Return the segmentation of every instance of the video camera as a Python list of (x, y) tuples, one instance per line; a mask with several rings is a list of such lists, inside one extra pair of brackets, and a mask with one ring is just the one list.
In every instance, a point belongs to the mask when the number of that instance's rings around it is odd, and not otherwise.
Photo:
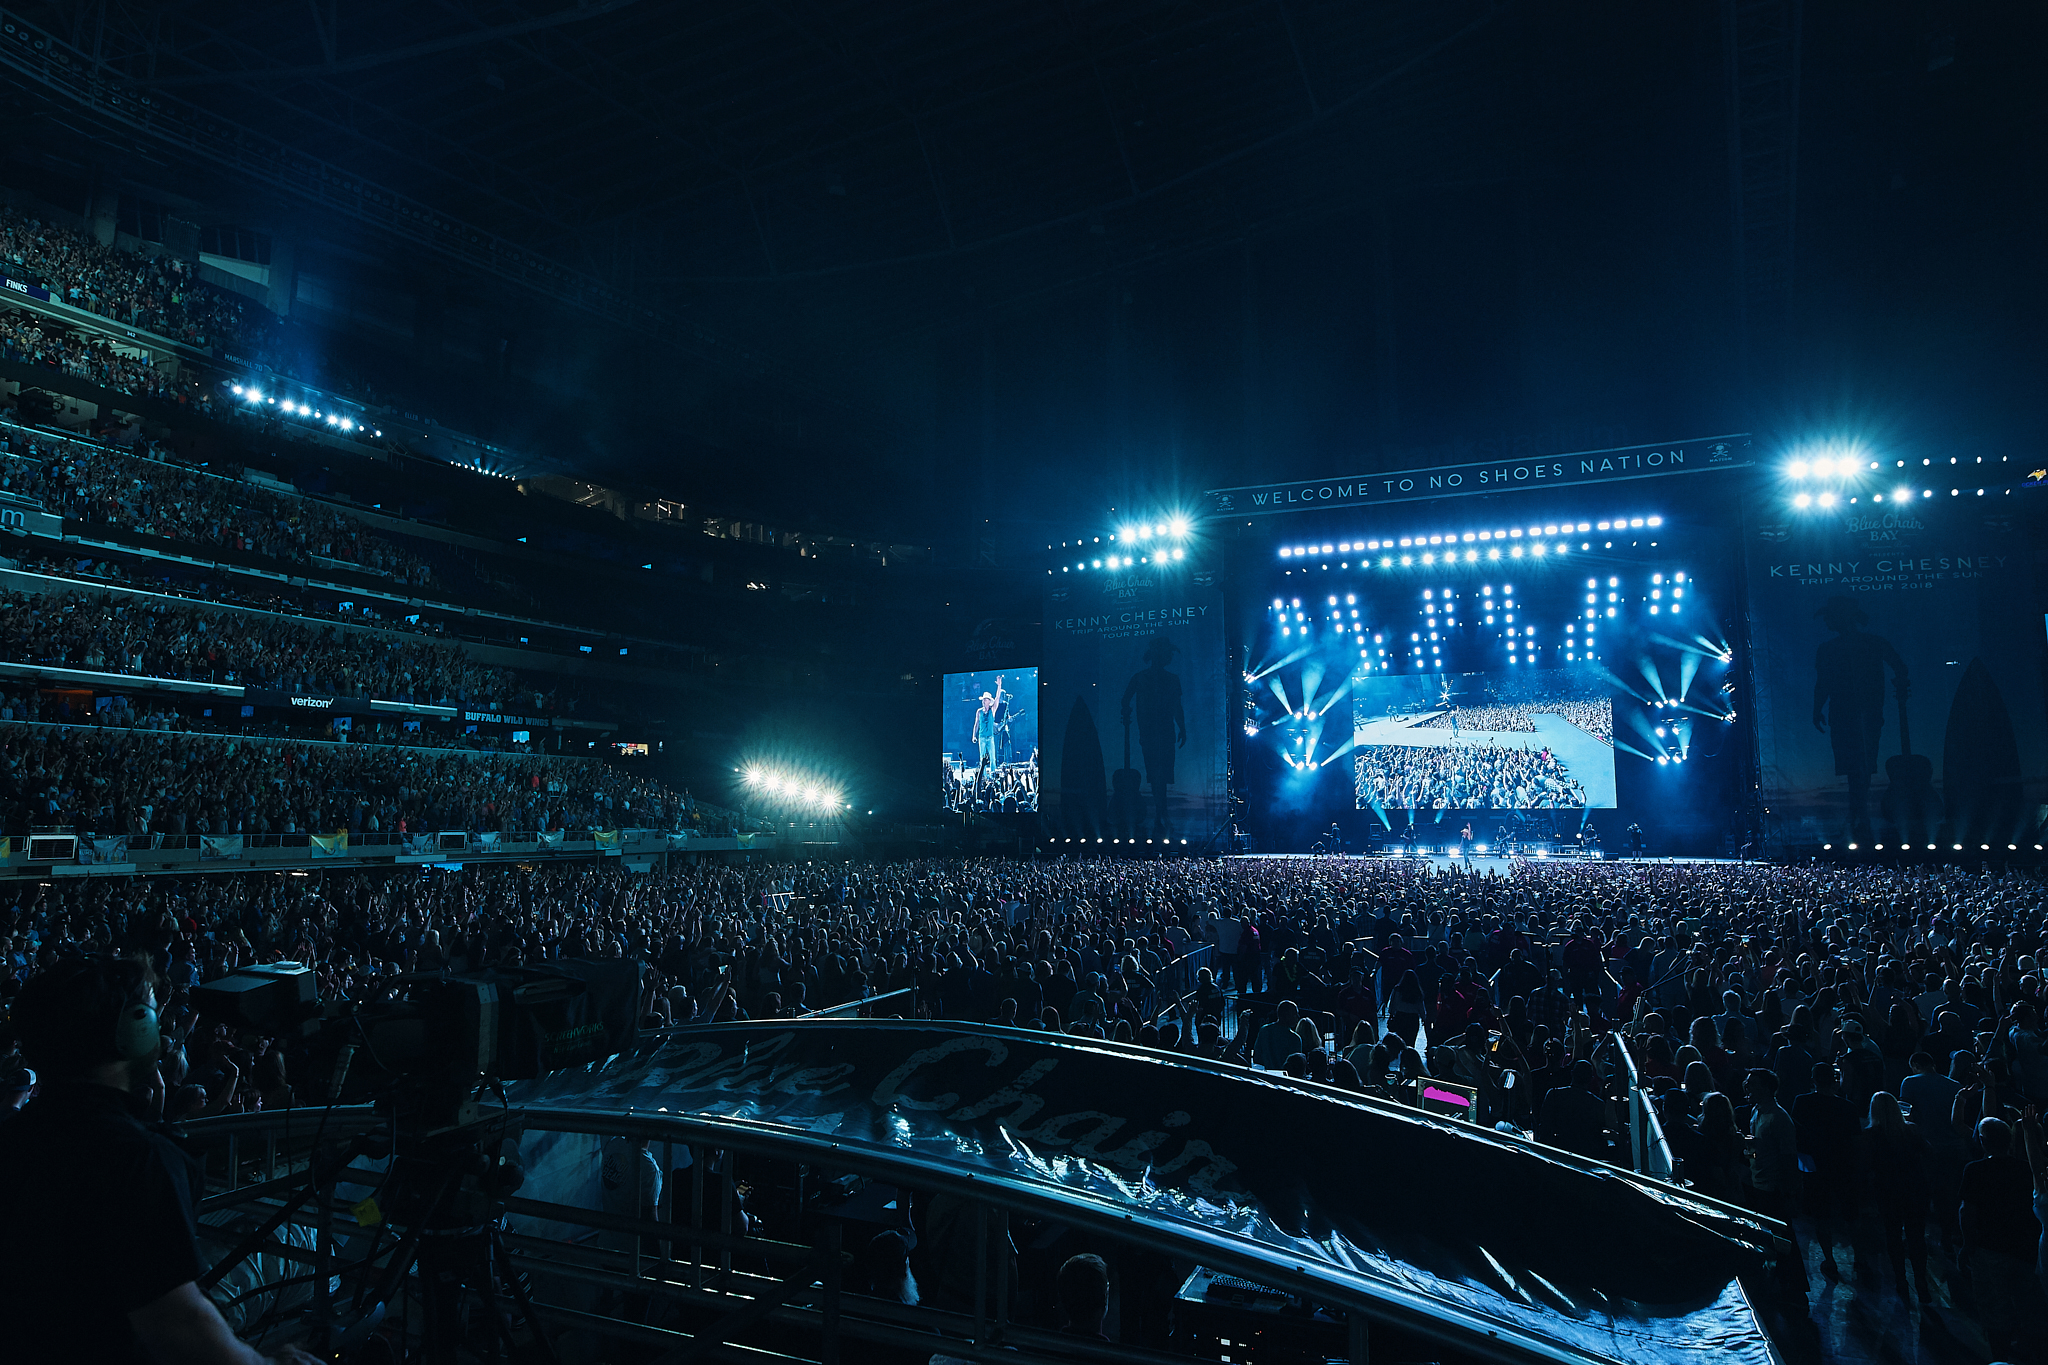
[(475, 1121), (479, 1091), (496, 1082), (531, 1079), (606, 1058), (631, 1047), (636, 1034), (641, 968), (636, 961), (571, 959), (538, 966), (465, 973), (421, 973), (395, 977), (363, 1001), (321, 1001), (315, 970), (295, 961), (246, 967), (193, 989), (193, 1004), (208, 1018), (275, 1038), (307, 1042), (317, 1068), (328, 1067), (330, 1102), (395, 1098), (399, 1114), (430, 1134)]

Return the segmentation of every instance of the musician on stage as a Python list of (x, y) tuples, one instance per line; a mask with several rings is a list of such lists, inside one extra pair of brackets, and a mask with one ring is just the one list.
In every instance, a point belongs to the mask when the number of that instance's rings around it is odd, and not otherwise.
[(980, 696), (973, 722), (972, 737), (977, 747), (978, 759), (976, 782), (977, 793), (981, 791), (991, 770), (997, 767), (997, 736), (1008, 715), (1008, 699), (1003, 687), (1003, 678), (998, 676), (993, 693), (985, 691)]

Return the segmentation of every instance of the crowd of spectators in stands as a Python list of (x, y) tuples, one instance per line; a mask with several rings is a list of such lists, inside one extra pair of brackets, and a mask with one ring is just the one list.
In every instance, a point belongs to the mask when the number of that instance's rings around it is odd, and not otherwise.
[(0, 313), (0, 357), (10, 361), (49, 366), (66, 374), (121, 393), (176, 401), (181, 387), (174, 374), (142, 359), (118, 353), (107, 340), (64, 329), (21, 310)]
[(468, 704), (492, 710), (545, 714), (556, 706), (552, 691), (500, 669), (475, 663), (458, 647), (245, 613), (87, 593), (47, 595), (0, 591), (0, 660), (136, 676), (243, 685), (287, 692), (453, 706)]
[(42, 433), (0, 430), (0, 491), (39, 500), (47, 510), (89, 525), (108, 525), (173, 540), (238, 551), (292, 563), (340, 562), (405, 583), (424, 586), (432, 580), (431, 565), (418, 555), (366, 530), (360, 522), (311, 499), (288, 496), (163, 460), (127, 454)]
[(1539, 749), (1490, 743), (1435, 746), (1376, 745), (1359, 748), (1355, 762), (1355, 785), (1361, 804), (1387, 809), (1559, 809), (1584, 807), (1587, 798), (1583, 785), (1571, 776), (1568, 766), (1546, 746)]
[(54, 828), (103, 837), (404, 833), (434, 829), (528, 832), (630, 827), (678, 829), (686, 812), (684, 799), (661, 785), (595, 760), (523, 754), (481, 754), (139, 729), (69, 729), (0, 724), (0, 834)]
[(10, 206), (0, 206), (0, 257), (6, 261), (6, 273), (44, 287), (63, 302), (117, 322), (204, 349), (231, 343), (241, 334), (266, 328), (273, 320), (265, 309), (199, 282), (193, 264), (170, 255), (145, 256), (119, 250), (79, 231), (54, 226)]
[[(1680, 1180), (1795, 1222), (1801, 1255), (1783, 1262), (1787, 1296), (1852, 1267), (1873, 1291), (1889, 1263), (1900, 1295), (1972, 1305), (1994, 1352), (2041, 1329), (2038, 1245), (2048, 1178), (2034, 1113), (2048, 1098), (2042, 1038), (2044, 887), (2035, 875), (1947, 868), (1518, 865), (1507, 875), (1405, 862), (1185, 860), (1067, 862), (960, 861), (694, 867), (636, 877), (592, 864), (443, 874), (347, 872), (302, 879), (259, 876), (0, 889), (1, 999), (62, 954), (88, 948), (144, 952), (165, 981), (177, 1050), (165, 1080), (181, 1113), (293, 1103), (294, 1074), (276, 1046), (250, 1039), (240, 1057), (211, 1026), (195, 1032), (180, 992), (239, 963), (282, 956), (318, 965), (326, 993), (359, 998), (405, 970), (518, 964), (565, 956), (638, 958), (649, 966), (644, 1025), (780, 1016), (876, 996), (878, 1012), (1039, 1028), (1259, 1066), (1313, 1084), (1414, 1104), (1421, 1078), (1470, 1093), (1478, 1120), (1508, 1125), (1582, 1156), (1627, 1163), (1630, 1077), (1656, 1093)], [(408, 786), (372, 804), (382, 818), (423, 792)], [(285, 778), (294, 790), (329, 779), (306, 772)]]

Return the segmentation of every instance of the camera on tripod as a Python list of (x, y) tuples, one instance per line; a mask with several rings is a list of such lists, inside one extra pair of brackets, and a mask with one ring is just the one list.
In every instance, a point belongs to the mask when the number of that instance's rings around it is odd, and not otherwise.
[(294, 961), (247, 967), (193, 989), (194, 1003), (207, 1017), (272, 1037), (306, 1041), (319, 1073), (329, 1075), (329, 1101), (395, 1100), (397, 1113), (423, 1135), (460, 1127), (478, 1119), (478, 1091), (497, 1082), (530, 1079), (604, 1059), (633, 1045), (639, 1003), (640, 965), (631, 961), (571, 959), (539, 966), (466, 973), (420, 973), (397, 977), (367, 1000), (322, 1001), (314, 969)]
[[(195, 1002), (208, 1017), (310, 1048), (315, 1075), (327, 1074), (327, 1103), (376, 1101), (385, 1114), (379, 1131), (360, 1134), (338, 1149), (312, 1152), (303, 1186), (200, 1280), (204, 1290), (259, 1247), (309, 1199), (332, 1201), (333, 1184), (358, 1156), (390, 1159), (375, 1199), (368, 1251), (335, 1266), (323, 1239), (317, 1257), (314, 1306), (307, 1314), (309, 1339), (335, 1358), (354, 1359), (369, 1345), (395, 1295), (417, 1266), (427, 1360), (453, 1359), (464, 1295), (475, 1296), (498, 1339), (511, 1344), (515, 1319), (524, 1322), (540, 1358), (553, 1359), (519, 1277), (507, 1273), (498, 1221), (524, 1174), (505, 1148), (519, 1134), (514, 1114), (482, 1103), (492, 1089), (608, 1058), (633, 1046), (636, 1038), (641, 967), (631, 960), (568, 960), (541, 966), (468, 973), (419, 973), (394, 978), (363, 1001), (322, 1001), (313, 969), (293, 961), (246, 968), (194, 989)], [(346, 1306), (328, 1292), (328, 1276), (356, 1280)], [(404, 1229), (380, 1267), (386, 1229)]]

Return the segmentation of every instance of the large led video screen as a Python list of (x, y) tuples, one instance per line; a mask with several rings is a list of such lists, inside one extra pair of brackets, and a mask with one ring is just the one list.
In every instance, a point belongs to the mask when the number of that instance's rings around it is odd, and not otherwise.
[(1597, 665), (1460, 674), (1428, 673), (1395, 676), (1361, 669), (1352, 678), (1356, 807), (1383, 811), (1612, 809), (1617, 805), (1611, 687)]
[(1038, 738), (1038, 669), (1024, 668), (949, 674), (944, 676), (941, 734), (943, 798), (948, 810), (1010, 813), (1037, 812), (1039, 783)]

